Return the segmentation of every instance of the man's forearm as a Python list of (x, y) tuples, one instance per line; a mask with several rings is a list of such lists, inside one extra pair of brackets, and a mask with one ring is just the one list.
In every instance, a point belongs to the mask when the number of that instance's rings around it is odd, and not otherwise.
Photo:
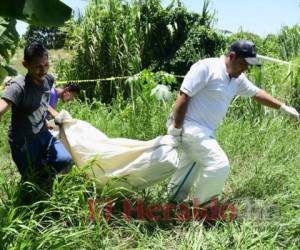
[(187, 110), (189, 98), (187, 95), (182, 92), (180, 92), (180, 94), (177, 98), (177, 99), (173, 113), (174, 117), (174, 127), (176, 128), (180, 128), (182, 127), (185, 116)]
[(4, 113), (11, 107), (11, 103), (3, 99), (0, 99), (0, 122), (1, 120), (1, 119)]
[(54, 118), (59, 114), (55, 109), (50, 106), (49, 105), (48, 110), (49, 114)]
[(283, 103), (278, 100), (263, 90), (261, 90), (257, 92), (257, 93), (253, 98), (258, 102), (261, 104), (272, 108), (279, 109)]
[(254, 97), (255, 100), (264, 105), (272, 108), (279, 109), (287, 113), (293, 117), (294, 118), (299, 119), (299, 115), (298, 111), (294, 108), (286, 105), (273, 97), (264, 91), (262, 90), (261, 90), (257, 92), (257, 93)]

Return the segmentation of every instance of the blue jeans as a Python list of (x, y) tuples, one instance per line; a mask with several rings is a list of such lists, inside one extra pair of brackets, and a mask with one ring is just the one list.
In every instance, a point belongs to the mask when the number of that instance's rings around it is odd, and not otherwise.
[(28, 180), (32, 180), (33, 178), (37, 178), (42, 179), (51, 177), (57, 173), (62, 172), (67, 172), (71, 167), (73, 162), (71, 156), (62, 143), (56, 138), (47, 130), (40, 133), (32, 139), (28, 140), (25, 140), (25, 142), (20, 144), (18, 143), (10, 142), (12, 157), (23, 179)]

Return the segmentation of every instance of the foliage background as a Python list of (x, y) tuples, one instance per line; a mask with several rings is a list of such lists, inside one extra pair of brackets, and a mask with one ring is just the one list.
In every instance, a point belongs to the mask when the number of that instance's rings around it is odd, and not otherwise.
[[(8, 144), (6, 140), (10, 114), (6, 113), (0, 124), (0, 249), (136, 249), (300, 249), (300, 215), (299, 122), (293, 122), (281, 113), (258, 105), (251, 100), (237, 97), (232, 103), (228, 115), (217, 131), (218, 141), (229, 157), (231, 164), (230, 176), (219, 202), (231, 202), (237, 207), (240, 218), (234, 221), (220, 221), (213, 223), (198, 221), (160, 223), (147, 220), (124, 220), (120, 203), (125, 194), (134, 201), (141, 198), (150, 204), (167, 203), (166, 188), (167, 181), (143, 191), (116, 190), (109, 187), (98, 189), (92, 180), (86, 178), (83, 170), (76, 168), (68, 175), (57, 178), (53, 187), (52, 196), (28, 206), (19, 206), (17, 202), (20, 197), (19, 175), (11, 158)], [(80, 99), (71, 103), (61, 104), (57, 109), (66, 108), (74, 117), (87, 121), (111, 137), (122, 137), (147, 140), (166, 133), (165, 122), (174, 102), (181, 79), (157, 70), (163, 70), (169, 73), (185, 74), (192, 63), (202, 58), (224, 54), (231, 41), (238, 39), (250, 39), (256, 43), (260, 54), (290, 61), (295, 65), (290, 67), (266, 62), (262, 68), (253, 68), (247, 73), (250, 79), (279, 99), (299, 108), (299, 45), (299, 26), (283, 27), (280, 33), (262, 38), (245, 30), (229, 36), (214, 28), (215, 13), (208, 11), (208, 2), (204, 2), (202, 13), (189, 13), (179, 1), (174, 1), (165, 9), (158, 0), (136, 1), (92, 0), (83, 17), (69, 20), (61, 28), (66, 35), (64, 50), (50, 50), (54, 72), (60, 80), (89, 79), (114, 76), (134, 76), (126, 80), (97, 82), (90, 84), (82, 84), (84, 91)], [(109, 223), (102, 219), (93, 223), (89, 222), (87, 199), (97, 197), (102, 201), (114, 197), (114, 218)], [(150, 92), (158, 83), (169, 85), (173, 90), (170, 100), (158, 101)], [(22, 60), (22, 47), (11, 61), (18, 70), (22, 68), (16, 63)], [(5, 26), (10, 23), (5, 19)]]

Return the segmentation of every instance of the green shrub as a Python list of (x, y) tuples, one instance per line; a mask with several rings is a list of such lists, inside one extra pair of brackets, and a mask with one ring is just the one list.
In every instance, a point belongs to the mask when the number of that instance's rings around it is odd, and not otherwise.
[[(153, 0), (147, 1), (143, 0), (127, 1), (105, 0), (107, 1), (90, 1), (85, 11), (84, 15), (80, 21), (68, 22), (66, 30), (68, 46), (72, 47), (75, 51), (75, 56), (67, 68), (69, 72), (60, 76), (70, 77), (71, 74), (73, 79), (91, 79), (121, 76), (130, 76), (135, 74), (146, 68), (153, 70), (159, 70), (159, 65), (173, 57), (178, 50), (189, 36), (189, 30), (194, 26), (201, 25), (209, 29), (214, 16), (209, 14), (207, 0), (203, 7), (202, 15), (188, 12), (180, 1), (174, 1), (164, 9), (160, 0)], [(108, 102), (115, 97), (116, 92), (111, 90), (110, 84), (101, 84), (99, 87), (101, 94), (101, 99)], [(125, 93), (129, 91), (125, 84), (118, 84), (118, 87), (123, 89)], [(210, 42), (213, 43), (213, 37), (210, 37)], [(204, 33), (203, 36), (211, 33)], [(75, 39), (76, 43), (70, 40)], [(206, 50), (211, 51), (211, 47)], [(208, 43), (204, 45), (211, 46)]]
[(226, 41), (225, 36), (218, 32), (205, 26), (200, 26), (194, 25), (192, 29), (189, 32), (186, 40), (179, 50), (176, 53), (174, 57), (167, 61), (161, 66), (159, 68), (165, 71), (173, 73), (177, 75), (185, 75), (188, 71), (192, 64), (201, 59), (209, 57), (218, 57), (224, 53), (226, 46)]

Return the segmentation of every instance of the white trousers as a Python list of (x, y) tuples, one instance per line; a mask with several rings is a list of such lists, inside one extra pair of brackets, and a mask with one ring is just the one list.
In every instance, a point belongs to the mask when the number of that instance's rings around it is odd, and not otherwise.
[(177, 201), (182, 201), (187, 198), (193, 199), (197, 199), (201, 204), (209, 200), (213, 197), (221, 193), (229, 173), (229, 162), (225, 153), (214, 138), (214, 132), (205, 127), (201, 126), (194, 122), (189, 121), (185, 121), (183, 126), (182, 145), (183, 147), (181, 157), (181, 166), (174, 174), (168, 186), (168, 189), (171, 199)]

